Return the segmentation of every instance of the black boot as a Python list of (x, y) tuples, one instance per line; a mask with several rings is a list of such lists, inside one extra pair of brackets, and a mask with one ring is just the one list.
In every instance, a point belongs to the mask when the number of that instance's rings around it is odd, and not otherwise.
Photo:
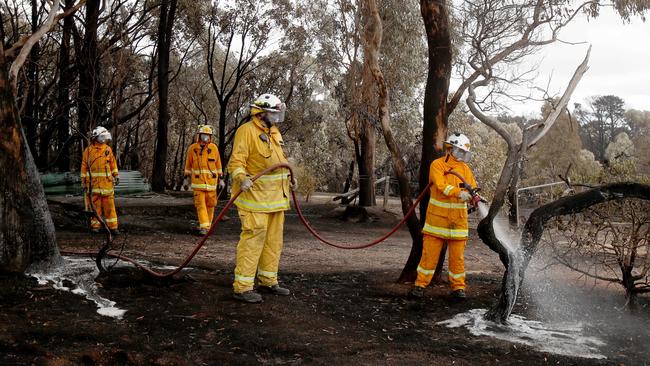
[(233, 294), (233, 298), (237, 300), (249, 303), (259, 303), (263, 300), (261, 295), (255, 291), (254, 290), (250, 290), (242, 293), (235, 293)]
[(278, 284), (274, 284), (276, 285), (268, 286), (261, 286), (263, 285), (258, 286), (258, 290), (262, 292), (269, 293), (281, 296), (286, 296), (290, 295), (290, 291), (289, 289), (280, 287)]
[(411, 298), (418, 299), (422, 299), (424, 295), (424, 288), (419, 286), (414, 286), (408, 294), (408, 297)]

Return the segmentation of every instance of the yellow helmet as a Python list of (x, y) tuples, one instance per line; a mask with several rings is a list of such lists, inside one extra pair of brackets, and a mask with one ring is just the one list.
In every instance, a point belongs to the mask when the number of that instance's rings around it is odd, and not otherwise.
[(213, 130), (211, 126), (209, 125), (199, 125), (198, 135), (199, 134), (206, 134), (213, 135)]

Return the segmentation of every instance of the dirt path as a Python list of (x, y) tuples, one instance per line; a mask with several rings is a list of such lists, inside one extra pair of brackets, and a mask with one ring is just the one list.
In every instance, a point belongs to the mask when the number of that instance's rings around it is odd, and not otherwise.
[[(645, 325), (646, 331), (631, 330), (623, 336), (611, 324), (594, 330), (605, 334), (611, 330), (616, 343), (609, 342), (605, 352), (609, 360), (594, 360), (553, 355), (530, 347), (486, 337), (474, 337), (465, 328), (449, 328), (436, 324), (468, 310), (489, 307), (498, 291), (502, 270), (495, 255), (473, 237), (466, 252), (470, 298), (464, 303), (450, 303), (444, 283), (427, 289), (425, 301), (414, 301), (404, 298), (409, 286), (394, 283), (410, 249), (408, 233), (403, 229), (382, 245), (366, 250), (343, 251), (318, 244), (301, 226), (294, 213), (287, 216), (280, 280), (294, 292), (288, 297), (266, 296), (263, 304), (246, 305), (231, 300), (232, 271), (239, 224), (234, 213), (192, 264), (196, 268), (183, 280), (164, 285), (135, 280), (105, 282), (101, 293), (127, 311), (122, 321), (98, 315), (94, 304), (80, 297), (39, 285), (33, 279), (20, 276), (0, 277), (0, 364), (101, 365), (336, 364), (403, 364), (421, 365), (532, 364), (589, 365), (612, 364), (645, 365), (650, 361), (646, 348), (650, 326), (647, 307), (634, 321)], [(162, 197), (163, 207), (153, 204), (147, 209), (137, 204), (121, 213), (120, 220), (127, 234), (120, 237), (128, 254), (161, 262), (177, 263), (198, 239), (188, 234), (193, 213), (187, 197), (181, 197), (172, 205)], [(393, 214), (380, 214), (374, 223), (347, 225), (331, 217), (337, 206), (321, 201), (306, 206), (309, 220), (328, 237), (343, 241), (367, 241), (384, 233), (398, 220)], [(100, 243), (100, 238), (87, 235), (71, 207), (53, 203), (58, 230), (58, 241), (62, 248), (92, 248)], [(533, 297), (525, 295), (514, 311), (518, 314), (540, 318), (551, 316)], [(611, 303), (594, 301), (591, 310), (616, 314)], [(589, 296), (612, 298), (611, 293), (597, 293)]]

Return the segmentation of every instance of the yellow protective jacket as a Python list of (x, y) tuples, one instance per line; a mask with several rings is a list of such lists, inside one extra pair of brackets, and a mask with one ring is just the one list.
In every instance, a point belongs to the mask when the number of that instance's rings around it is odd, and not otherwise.
[(429, 181), (433, 183), (430, 190), (430, 196), (423, 233), (445, 239), (461, 240), (468, 238), (468, 208), (467, 203), (460, 201), (459, 196), (462, 190), (462, 181), (454, 175), (444, 173), (452, 169), (463, 177), (472, 187), (476, 187), (476, 181), (470, 168), (463, 162), (456, 160), (450, 153), (433, 161), (430, 167)]
[(116, 161), (111, 148), (106, 144), (102, 144), (94, 142), (84, 150), (81, 168), (81, 173), (82, 187), (87, 190), (92, 189), (92, 194), (99, 194), (105, 196), (110, 196), (114, 195), (113, 182), (113, 177), (117, 177), (119, 174)]
[(191, 176), (191, 186), (193, 191), (216, 191), (219, 177), (223, 175), (222, 166), (218, 149), (214, 143), (209, 143), (203, 146), (198, 142), (191, 145), (188, 149), (185, 168), (185, 176)]
[[(288, 163), (282, 148), (283, 142), (280, 132), (276, 126), (269, 128), (257, 117), (253, 116), (251, 120), (239, 127), (235, 135), (232, 154), (228, 164), (228, 170), (233, 178), (233, 185), (232, 194), (239, 192), (242, 181), (247, 177), (252, 177), (266, 168), (278, 163)], [(289, 173), (287, 168), (277, 169), (258, 179), (248, 191), (242, 193), (235, 201), (235, 205), (242, 210), (257, 212), (276, 212), (290, 209), (289, 195)]]

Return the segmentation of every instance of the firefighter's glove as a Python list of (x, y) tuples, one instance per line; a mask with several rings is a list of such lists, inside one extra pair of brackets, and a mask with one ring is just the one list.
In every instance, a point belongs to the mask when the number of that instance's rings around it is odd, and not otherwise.
[(113, 184), (114, 186), (118, 186), (120, 181), (119, 177), (115, 176), (113, 178)]
[(290, 188), (294, 191), (297, 190), (298, 186), (298, 182), (296, 178), (293, 176), (291, 176), (290, 184)]
[(468, 191), (462, 190), (459, 195), (459, 199), (464, 202), (468, 202), (468, 201), (472, 200), (472, 196)]
[(219, 189), (222, 190), (224, 189), (225, 185), (225, 181), (223, 180), (219, 180), (218, 185)]
[(246, 177), (242, 182), (240, 186), (240, 190), (243, 192), (244, 192), (248, 191), (251, 188), (253, 184), (252, 180), (248, 177)]
[(189, 176), (185, 176), (183, 182), (183, 190), (187, 191), (189, 188)]
[(481, 201), (485, 201), (484, 200), (480, 195), (476, 194), (472, 197), (471, 202), (471, 204), (476, 207), (478, 207), (478, 205)]

